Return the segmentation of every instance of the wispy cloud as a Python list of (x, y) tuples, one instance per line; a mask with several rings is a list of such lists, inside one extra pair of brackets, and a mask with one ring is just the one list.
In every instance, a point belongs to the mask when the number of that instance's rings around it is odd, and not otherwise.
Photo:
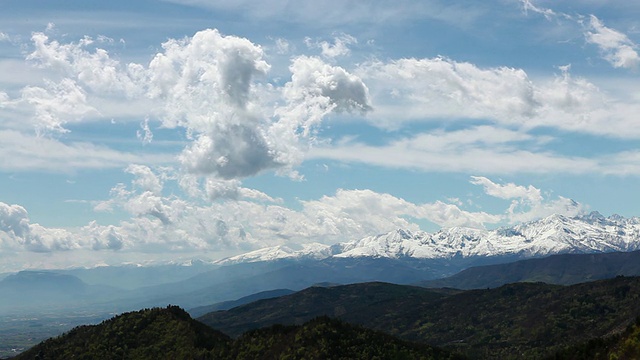
[(176, 160), (172, 154), (161, 154), (123, 152), (88, 142), (75, 142), (65, 143), (59, 140), (50, 138), (24, 134), (10, 130), (0, 130), (0, 168), (4, 171), (34, 171), (57, 172), (72, 172), (82, 169), (93, 169), (122, 168), (132, 163), (162, 164), (172, 163)]
[(582, 157), (569, 157), (546, 150), (540, 145), (549, 139), (545, 137), (538, 138), (523, 132), (488, 126), (480, 126), (461, 130), (445, 132), (439, 131), (395, 139), (384, 145), (371, 145), (351, 140), (313, 149), (309, 155), (309, 159), (329, 159), (345, 162), (356, 162), (392, 168), (417, 169), (423, 171), (501, 174), (530, 173), (586, 173), (602, 171), (598, 160)]
[(596, 16), (592, 15), (589, 18), (589, 30), (584, 34), (587, 42), (597, 45), (601, 51), (605, 60), (615, 67), (619, 68), (636, 69), (640, 63), (640, 57), (637, 51), (638, 46), (633, 42), (623, 33), (607, 27)]
[[(638, 46), (624, 33), (606, 26), (599, 18), (594, 15), (585, 16), (584, 14), (577, 14), (573, 15), (534, 5), (532, 0), (521, 0), (523, 11), (526, 13), (531, 12), (542, 15), (548, 20), (566, 20), (577, 24), (584, 27), (584, 38), (586, 42), (598, 46), (602, 57), (614, 67), (616, 68), (637, 69), (640, 59), (637, 50)], [(585, 23), (584, 18), (590, 19)]]
[(246, 0), (235, 1), (221, 0), (214, 1), (198, 0), (168, 0), (172, 2), (220, 11), (229, 11), (249, 19), (270, 20), (275, 19), (290, 23), (302, 23), (310, 27), (334, 27), (338, 25), (398, 23), (419, 19), (431, 19), (446, 22), (460, 27), (473, 22), (484, 12), (483, 8), (472, 3), (457, 5), (449, 2), (436, 0), (429, 0), (417, 2), (408, 0), (402, 0), (394, 2), (364, 3), (357, 1), (350, 1), (331, 0), (320, 3), (307, 0), (303, 0), (293, 3), (281, 0), (264, 3), (258, 3)]

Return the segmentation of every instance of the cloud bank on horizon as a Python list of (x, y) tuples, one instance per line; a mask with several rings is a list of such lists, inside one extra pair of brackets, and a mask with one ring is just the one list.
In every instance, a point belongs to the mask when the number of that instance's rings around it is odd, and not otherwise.
[[(6, 269), (89, 264), (205, 254), (217, 257), (274, 245), (311, 242), (332, 243), (386, 232), (396, 228), (491, 227), (528, 221), (556, 213), (574, 216), (603, 200), (585, 190), (574, 200), (526, 182), (530, 179), (566, 190), (577, 178), (595, 178), (632, 184), (640, 174), (638, 65), (637, 24), (628, 15), (640, 12), (640, 6), (605, 11), (595, 2), (583, 2), (584, 14), (555, 7), (550, 1), (496, 1), (483, 5), (453, 6), (441, 1), (402, 2), (405, 7), (333, 1), (327, 16), (312, 22), (315, 5), (275, 2), (264, 11), (240, 2), (173, 1), (162, 4), (187, 12), (183, 19), (174, 19), (183, 36), (164, 36), (165, 41), (146, 43), (132, 32), (134, 46), (105, 22), (99, 32), (87, 32), (88, 21), (104, 10), (88, 10), (87, 23), (67, 21), (53, 8), (36, 15), (47, 26), (22, 28), (13, 21), (0, 30), (0, 49), (8, 55), (0, 60), (0, 170), (5, 176), (0, 185), (15, 192), (0, 198), (0, 258), (7, 261)], [(44, 213), (60, 211), (30, 191), (49, 187), (54, 200), (77, 209), (67, 216), (85, 219), (58, 225)], [(254, 33), (235, 35), (225, 29), (225, 16), (269, 26), (273, 34)], [(180, 22), (210, 9), (220, 17), (218, 27), (192, 29)], [(497, 16), (528, 38), (516, 40), (486, 25)], [(427, 54), (411, 49), (442, 30), (452, 38), (449, 44), (426, 44)], [(524, 55), (511, 54), (510, 46), (529, 46), (541, 52), (539, 65)], [(418, 32), (395, 44), (386, 32), (403, 32), (403, 23)], [(149, 20), (135, 26), (153, 28), (164, 15), (149, 10)], [(484, 37), (476, 49), (471, 42), (480, 28)], [(495, 56), (486, 55), (492, 46), (504, 50)], [(272, 26), (281, 19), (292, 31)], [(414, 180), (420, 178), (431, 184), (428, 190)], [(403, 178), (414, 179), (408, 185), (394, 184)], [(50, 185), (62, 175), (65, 185)], [(38, 204), (36, 220), (29, 205)], [(27, 5), (14, 11), (37, 11)], [(467, 41), (454, 48), (456, 38)]]

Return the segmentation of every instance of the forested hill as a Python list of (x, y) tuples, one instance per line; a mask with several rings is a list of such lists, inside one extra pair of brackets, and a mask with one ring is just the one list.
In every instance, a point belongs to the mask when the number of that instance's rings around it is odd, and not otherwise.
[(89, 325), (77, 327), (62, 335), (45, 341), (39, 344), (14, 358), (18, 360), (27, 359), (123, 359), (207, 359), (211, 350), (226, 347), (230, 340), (228, 336), (192, 319), (187, 312), (176, 306), (170, 306), (166, 308), (155, 308), (126, 313), (107, 320), (97, 325)]
[(316, 318), (300, 326), (274, 326), (249, 332), (235, 340), (194, 320), (183, 310), (173, 305), (166, 308), (147, 309), (118, 316), (98, 325), (78, 327), (63, 335), (46, 341), (14, 358), (18, 360), (27, 359), (169, 359), (311, 359), (423, 359), (427, 360), (450, 359), (465, 359), (448, 351), (426, 345), (407, 342), (383, 333), (348, 324), (336, 319), (325, 317)]
[(274, 323), (295, 324), (323, 314), (367, 327), (387, 332), (404, 339), (457, 350), (477, 358), (521, 359), (526, 358), (540, 359), (566, 347), (621, 331), (640, 314), (640, 277), (619, 277), (613, 279), (589, 282), (570, 286), (551, 285), (542, 283), (515, 283), (492, 289), (461, 291), (453, 291), (449, 294), (428, 289), (380, 283), (357, 284), (327, 288), (311, 288), (281, 298), (264, 300), (225, 311), (214, 312), (199, 318), (205, 323), (230, 335), (234, 336), (251, 328), (267, 326)]

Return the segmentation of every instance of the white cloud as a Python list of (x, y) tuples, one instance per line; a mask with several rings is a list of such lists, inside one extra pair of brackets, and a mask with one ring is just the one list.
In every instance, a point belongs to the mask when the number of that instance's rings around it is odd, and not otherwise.
[(322, 144), (311, 149), (307, 155), (306, 159), (329, 159), (345, 163), (363, 163), (393, 169), (414, 169), (427, 172), (449, 172), (494, 174), (499, 175), (528, 173), (532, 174), (555, 173), (583, 175), (602, 174), (621, 176), (640, 175), (640, 152), (636, 150), (627, 150), (588, 156), (567, 155), (549, 150), (546, 144), (559, 141), (552, 137), (532, 135), (526, 132), (510, 130), (492, 126), (478, 126), (458, 130), (448, 131), (436, 130), (394, 139), (382, 144), (371, 145), (354, 138), (344, 138), (332, 144)]
[(606, 27), (595, 15), (590, 15), (589, 30), (584, 34), (587, 42), (597, 45), (601, 51), (605, 60), (615, 67), (619, 68), (636, 69), (640, 63), (640, 57), (636, 51), (637, 45), (630, 40), (626, 35), (616, 30)]
[(152, 142), (153, 138), (153, 134), (149, 126), (149, 119), (145, 118), (144, 122), (140, 123), (141, 129), (136, 131), (136, 137), (144, 144), (148, 144)]
[(60, 83), (55, 83), (48, 81), (46, 83), (46, 88), (28, 86), (22, 89), (21, 100), (33, 106), (35, 113), (33, 118), (36, 129), (45, 131), (66, 132), (64, 124), (81, 120), (87, 115), (97, 113), (96, 109), (87, 104), (86, 93), (72, 79), (63, 79)]
[(461, 63), (441, 57), (427, 59), (400, 59), (387, 62), (375, 62), (363, 65), (358, 73), (370, 87), (376, 109), (371, 115), (374, 120), (385, 126), (394, 127), (400, 126), (402, 121), (441, 118), (491, 118), (503, 123), (518, 124), (532, 117), (540, 106), (535, 97), (535, 87), (523, 70), (505, 67), (482, 69), (470, 63)]
[(584, 33), (584, 37), (587, 42), (598, 46), (604, 59), (616, 68), (636, 69), (640, 63), (640, 57), (637, 51), (637, 44), (630, 40), (628, 36), (621, 32), (605, 26), (595, 15), (590, 15), (588, 25), (584, 25), (584, 20), (585, 16), (579, 14), (575, 16), (560, 12), (556, 12), (551, 9), (540, 7), (535, 5), (529, 0), (521, 0), (524, 12), (531, 11), (542, 15), (548, 20), (564, 19), (585, 27)]
[(49, 73), (44, 86), (27, 86), (22, 88), (20, 98), (12, 99), (9, 94), (3, 93), (2, 106), (7, 109), (7, 126), (26, 131), (20, 114), (32, 111), (36, 130), (63, 133), (69, 131), (67, 125), (83, 121), (112, 120), (115, 115), (129, 119), (144, 115), (145, 119), (136, 135), (147, 145), (153, 137), (149, 124), (152, 118), (158, 118), (163, 128), (184, 128), (191, 142), (178, 157), (185, 169), (199, 175), (211, 175), (227, 180), (243, 178), (268, 170), (300, 178), (293, 168), (301, 162), (312, 138), (312, 129), (332, 112), (367, 112), (370, 108), (367, 89), (360, 79), (342, 68), (329, 65), (316, 58), (298, 57), (291, 61), (292, 80), (280, 88), (269, 84), (265, 76), (270, 69), (261, 47), (243, 38), (222, 35), (217, 30), (207, 29), (181, 40), (169, 39), (146, 66), (134, 63), (126, 64), (114, 59), (107, 50), (100, 48), (97, 44), (111, 46), (113, 41), (100, 35), (96, 40), (87, 36), (76, 42), (62, 43), (43, 33), (34, 33), (31, 38), (34, 49), (26, 59)]
[(503, 199), (521, 199), (532, 204), (541, 202), (542, 198), (541, 191), (531, 185), (527, 187), (514, 184), (515, 183), (510, 183), (502, 185), (493, 182), (486, 177), (476, 176), (472, 176), (471, 184), (482, 185), (486, 194)]
[(295, 3), (281, 0), (258, 3), (247, 0), (219, 0), (215, 1), (203, 0), (169, 0), (176, 3), (197, 6), (218, 11), (231, 11), (250, 19), (285, 22), (297, 24), (304, 24), (310, 27), (325, 27), (334, 28), (338, 25), (368, 24), (373, 25), (397, 23), (403, 23), (417, 19), (429, 19), (446, 22), (455, 26), (465, 26), (475, 21), (485, 10), (475, 4), (452, 4), (448, 2), (428, 0), (418, 2), (409, 0), (400, 0), (392, 2), (373, 3), (357, 1), (329, 0), (321, 2), (302, 0)]
[(366, 112), (371, 110), (368, 88), (358, 76), (351, 74), (341, 67), (328, 65), (318, 58), (304, 56), (300, 56), (293, 59), (290, 69), (293, 79), (285, 85), (283, 92), (289, 106), (275, 112), (286, 120), (286, 125), (295, 122), (297, 118), (301, 118), (305, 121), (298, 120), (304, 129), (304, 134), (308, 133), (312, 126), (316, 124), (331, 111), (344, 112), (355, 111)]
[(89, 239), (91, 250), (121, 250), (125, 245), (125, 238), (117, 227), (112, 225), (106, 226), (99, 226), (96, 222), (92, 222), (81, 229), (81, 233)]
[(331, 159), (343, 162), (357, 162), (392, 168), (418, 169), (424, 171), (451, 172), (470, 172), (499, 174), (556, 172), (581, 174), (600, 171), (605, 164), (601, 164), (597, 159), (565, 156), (548, 151), (541, 147), (550, 139), (546, 137), (535, 137), (524, 132), (511, 130), (490, 126), (478, 126), (465, 129), (446, 132), (437, 130), (394, 140), (382, 145), (370, 145), (349, 139), (329, 146), (317, 146), (309, 152), (307, 159)]
[(5, 204), (6, 203), (0, 203), (0, 229), (7, 235), (15, 237), (21, 237), (26, 236), (29, 232), (29, 220), (27, 212), (22, 206)]
[(345, 34), (341, 34), (341, 35), (334, 37), (333, 44), (326, 41), (313, 41), (309, 38), (306, 38), (305, 41), (306, 45), (310, 48), (320, 48), (322, 56), (330, 59), (350, 54), (349, 46), (357, 43), (357, 39), (351, 35)]
[[(487, 224), (499, 223), (503, 217), (482, 212), (469, 212), (455, 205), (438, 201), (432, 203), (416, 204), (397, 197), (368, 190), (338, 190), (333, 196), (324, 196), (316, 200), (302, 200), (298, 211), (279, 204), (281, 199), (274, 199), (258, 190), (243, 188), (237, 180), (220, 182), (215, 179), (208, 179), (200, 191), (200, 185), (191, 183), (197, 190), (197, 194), (217, 201), (205, 202), (197, 198), (186, 200), (174, 195), (164, 196), (148, 190), (157, 187), (149, 168), (137, 167), (129, 170), (135, 177), (130, 188), (120, 184), (112, 189), (112, 198), (97, 206), (97, 210), (122, 209), (131, 214), (132, 218), (115, 227), (103, 227), (93, 223), (77, 232), (91, 240), (83, 246), (98, 249), (117, 248), (125, 252), (135, 251), (148, 252), (205, 250), (215, 252), (241, 251), (286, 243), (324, 242), (328, 244), (385, 232), (398, 228), (419, 230), (416, 220), (426, 220), (443, 227), (458, 226), (482, 228)], [(184, 181), (179, 177), (166, 177), (178, 182)], [(107, 246), (110, 241), (115, 245)]]
[(472, 176), (471, 183), (477, 185), (482, 185), (486, 194), (495, 197), (508, 200), (513, 199), (509, 207), (506, 212), (508, 221), (512, 224), (530, 221), (554, 214), (559, 214), (572, 217), (582, 213), (586, 211), (586, 207), (570, 199), (561, 196), (554, 200), (545, 199), (542, 195), (540, 190), (531, 185), (527, 187), (512, 183), (502, 184), (498, 184), (484, 177)]
[(140, 80), (142, 66), (133, 63), (124, 66), (118, 61), (112, 58), (107, 50), (95, 47), (95, 41), (90, 37), (86, 36), (76, 43), (61, 44), (56, 40), (50, 40), (48, 36), (43, 33), (35, 32), (31, 38), (35, 50), (27, 56), (27, 60), (32, 61), (41, 67), (59, 72), (64, 77), (72, 77), (79, 84), (85, 87), (87, 92), (103, 95), (113, 95), (126, 98), (140, 94), (140, 87), (136, 82)]
[(557, 15), (553, 10), (546, 8), (539, 7), (535, 5), (529, 0), (520, 0), (522, 4), (524, 13), (528, 15), (528, 11), (531, 11), (542, 15), (549, 20), (550, 20), (556, 17)]
[(285, 105), (269, 109), (264, 101), (280, 90), (255, 82), (256, 77), (264, 76), (270, 67), (263, 59), (263, 50), (246, 39), (221, 35), (216, 29), (197, 32), (193, 37), (179, 41), (171, 40), (163, 44), (164, 52), (157, 54), (149, 65), (150, 81), (150, 95), (166, 102), (163, 124), (168, 127), (184, 127), (195, 136), (195, 141), (182, 152), (180, 159), (187, 170), (202, 175), (213, 175), (228, 180), (246, 177), (268, 169), (290, 169), (301, 161), (311, 128), (332, 111), (366, 110), (368, 103), (366, 89), (359, 79), (340, 68), (327, 65), (320, 60), (303, 57), (294, 59), (291, 66), (292, 80), (284, 86)]
[(291, 49), (291, 44), (285, 39), (281, 38), (277, 38), (275, 41), (276, 46), (276, 50), (278, 54), (288, 54)]
[(0, 91), (0, 109), (6, 107), (8, 104), (10, 100), (9, 97), (9, 95), (5, 92)]
[(502, 126), (530, 129), (544, 127), (576, 132), (627, 138), (640, 138), (640, 128), (635, 126), (635, 115), (640, 109), (636, 102), (627, 102), (607, 96), (594, 84), (583, 78), (570, 76), (569, 66), (560, 66), (561, 74), (547, 80), (543, 79), (533, 82), (524, 70), (504, 67), (492, 68), (482, 68), (470, 63), (460, 63), (450, 59), (439, 57), (428, 59), (401, 59), (384, 62), (378, 61), (361, 65), (356, 73), (367, 83), (375, 107), (368, 117), (376, 126), (394, 129), (401, 128), (408, 122), (462, 122), (469, 119), (478, 119)]
[(258, 190), (246, 188), (242, 187), (240, 181), (236, 179), (230, 180), (222, 180), (210, 177), (206, 179), (204, 186), (207, 197), (213, 201), (221, 199), (228, 199), (232, 200), (245, 199), (277, 203), (283, 201), (280, 199), (275, 199), (264, 193)]
[(126, 172), (133, 175), (134, 177), (132, 184), (134, 187), (143, 191), (148, 191), (154, 194), (158, 195), (162, 193), (163, 185), (161, 178), (161, 176), (156, 175), (148, 166), (135, 164), (131, 164), (126, 168)]
[(28, 171), (37, 170), (55, 172), (67, 172), (79, 169), (90, 169), (123, 168), (132, 163), (161, 164), (174, 162), (174, 156), (165, 154), (150, 154), (123, 152), (86, 142), (71, 142), (67, 143), (54, 139), (23, 134), (19, 132), (10, 130), (0, 130), (0, 142), (4, 146), (0, 146), (0, 169), (7, 171)]
[(0, 243), (3, 249), (23, 249), (35, 252), (45, 252), (63, 250), (71, 250), (79, 247), (79, 244), (74, 243), (70, 233), (63, 229), (47, 228), (31, 223), (26, 209), (19, 205), (11, 205), (0, 202)]

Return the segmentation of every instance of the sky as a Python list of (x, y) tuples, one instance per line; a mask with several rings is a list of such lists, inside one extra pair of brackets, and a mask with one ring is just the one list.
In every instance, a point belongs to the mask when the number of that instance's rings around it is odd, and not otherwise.
[(272, 1), (184, 0), (88, 1), (0, 0), (0, 185), (0, 271), (174, 261), (192, 258), (216, 259), (270, 246), (349, 241), (398, 229), (433, 231), (448, 227), (499, 228), (555, 214), (573, 216), (592, 211), (629, 217), (639, 216), (640, 141), (640, 3), (598, 0), (378, 1)]

